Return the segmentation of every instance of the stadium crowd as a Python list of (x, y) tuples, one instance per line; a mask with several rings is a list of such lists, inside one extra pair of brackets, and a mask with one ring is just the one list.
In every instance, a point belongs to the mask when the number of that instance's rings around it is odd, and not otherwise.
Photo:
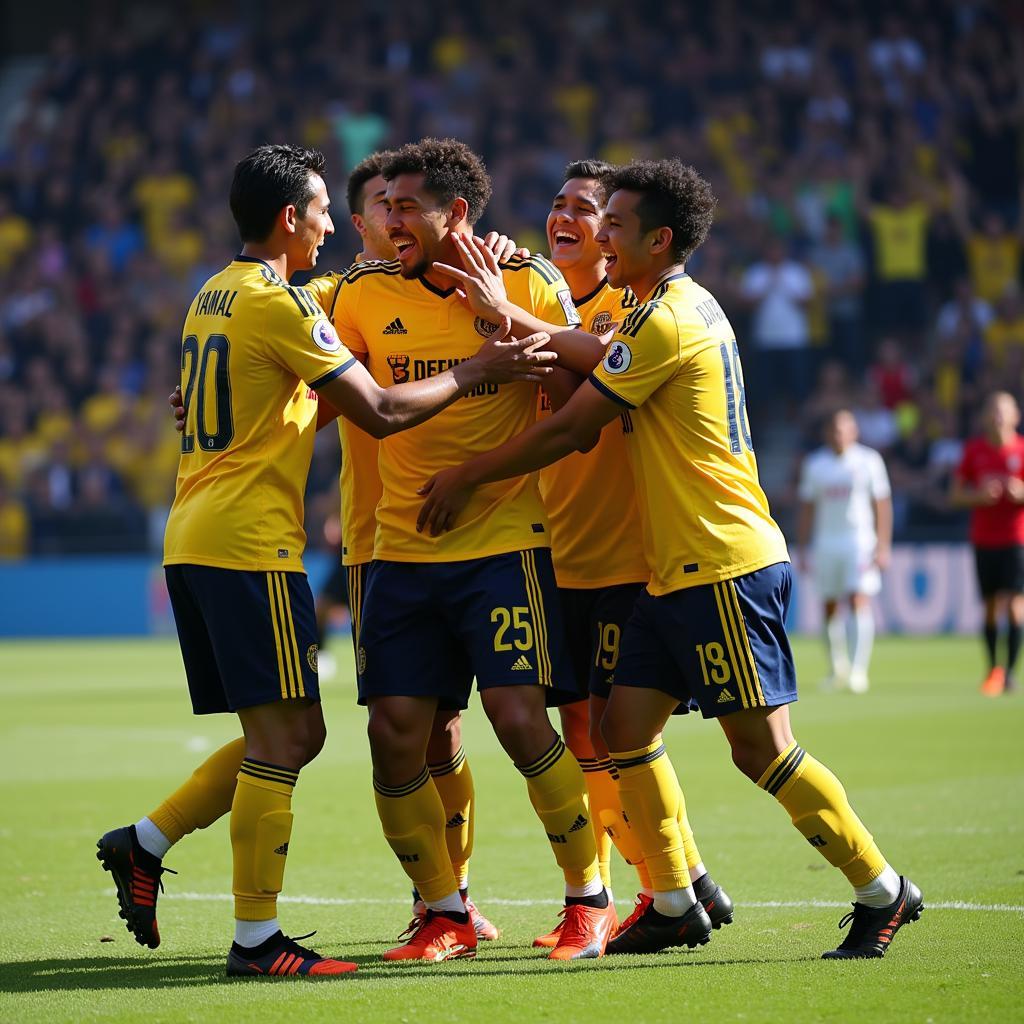
[[(895, 488), (897, 537), (961, 529), (946, 500), (947, 479), (984, 394), (998, 384), (1024, 399), (1024, 302), (1021, 297), (1024, 232), (1024, 14), (1007, 5), (951, 0), (816, 4), (718, 4), (695, 8), (640, 0), (627, 17), (603, 0), (573, 0), (543, 14), (519, 1), (473, 8), (446, 1), (431, 5), (339, 5), (328, 14), (302, 3), (267, 8), (253, 20), (158, 7), (141, 8), (111, 33), (100, 21), (83, 33), (55, 35), (42, 73), (20, 99), (0, 140), (0, 556), (159, 548), (180, 446), (165, 399), (178, 376), (181, 324), (189, 299), (238, 247), (224, 199), (235, 161), (258, 142), (292, 140), (326, 151), (338, 231), (321, 256), (322, 268), (344, 268), (358, 246), (344, 210), (344, 175), (372, 150), (429, 134), (462, 138), (485, 156), (495, 187), (485, 222), (543, 251), (543, 223), (567, 161), (587, 154), (622, 163), (633, 157), (678, 155), (710, 179), (720, 200), (715, 227), (690, 269), (717, 297), (735, 325), (744, 356), (755, 441), (805, 451), (829, 410), (853, 407), (864, 442), (885, 453)], [(337, 507), (335, 432), (327, 431), (310, 475), (309, 540), (324, 544), (323, 519)], [(765, 481), (775, 507), (787, 508), (793, 474)]]

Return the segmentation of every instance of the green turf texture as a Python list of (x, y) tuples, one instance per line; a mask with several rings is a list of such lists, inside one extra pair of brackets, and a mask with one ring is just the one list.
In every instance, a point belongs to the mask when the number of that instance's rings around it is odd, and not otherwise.
[[(820, 695), (815, 687), (825, 665), (818, 644), (804, 640), (796, 647), (805, 696), (793, 710), (800, 743), (833, 768), (894, 867), (913, 876), (930, 904), (957, 902), (1018, 909), (926, 909), (921, 921), (901, 931), (883, 962), (822, 962), (819, 953), (838, 944), (841, 907), (755, 905), (848, 900), (847, 884), (794, 832), (783, 809), (734, 771), (718, 726), (693, 717), (671, 723), (667, 738), (705, 863), (737, 903), (736, 921), (698, 951), (553, 965), (529, 941), (555, 923), (562, 883), (521, 779), (500, 751), (477, 704), (466, 714), (465, 744), (476, 780), (478, 808), (471, 888), (479, 907), (504, 931), (497, 943), (482, 944), (478, 958), (434, 966), (384, 965), (378, 957), (408, 921), (407, 882), (381, 836), (373, 805), (362, 709), (355, 707), (346, 637), (331, 642), (343, 666), (323, 692), (329, 727), (328, 747), (299, 780), (285, 895), (337, 901), (281, 904), (282, 923), (295, 935), (317, 928), (313, 948), (359, 961), (359, 972), (336, 982), (228, 982), (223, 963), (231, 935), (230, 858), (226, 820), (183, 841), (166, 859), (176, 870), (158, 907), (163, 943), (157, 952), (138, 947), (117, 917), (114, 890), (93, 856), (99, 834), (149, 812), (212, 748), (236, 734), (229, 719), (190, 716), (177, 648), (169, 641), (9, 643), (0, 646), (2, 772), (0, 776), (0, 1021), (392, 1021), (396, 1022), (607, 1021), (948, 1021), (1024, 1019), (1024, 829), (1024, 695), (985, 700), (977, 694), (980, 650), (971, 639), (884, 639), (877, 647), (870, 695)], [(636, 888), (633, 872), (615, 856), (612, 873), (621, 916)]]

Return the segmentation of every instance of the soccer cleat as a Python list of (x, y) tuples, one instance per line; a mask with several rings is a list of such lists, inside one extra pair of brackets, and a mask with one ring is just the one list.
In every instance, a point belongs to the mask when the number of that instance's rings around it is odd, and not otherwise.
[[(560, 934), (564, 924), (564, 920), (560, 920), (551, 931), (534, 939), (532, 945), (536, 948), (553, 948), (557, 945)], [(564, 915), (565, 908), (560, 912), (560, 916)]]
[[(317, 953), (298, 944), (297, 940), (290, 938), (279, 931), (258, 946), (249, 948), (233, 943), (228, 955), (226, 972), (229, 977), (302, 977), (321, 978), (336, 977), (357, 971), (357, 964), (323, 957)], [(297, 937), (303, 939), (310, 935)]]
[(901, 876), (899, 895), (893, 903), (884, 908), (873, 908), (854, 902), (852, 911), (846, 914), (839, 922), (840, 929), (850, 924), (849, 933), (839, 947), (821, 954), (823, 959), (851, 959), (883, 957), (896, 932), (905, 924), (919, 920), (924, 907), (921, 891), (909, 880)]
[(161, 876), (165, 871), (174, 874), (173, 870), (163, 868), (160, 860), (143, 848), (138, 841), (134, 825), (108, 831), (97, 843), (97, 857), (105, 870), (110, 872), (114, 881), (120, 907), (119, 914), (139, 944), (154, 949), (161, 944), (156, 914), (157, 893), (163, 891)]
[(733, 904), (731, 899), (720, 886), (715, 883), (709, 874), (706, 873), (693, 882), (693, 888), (696, 898), (704, 908), (711, 922), (713, 929), (717, 930), (733, 922)]
[(851, 693), (856, 694), (863, 694), (869, 691), (869, 680), (866, 672), (859, 669), (852, 670), (848, 678), (848, 687)]
[(607, 954), (624, 954), (655, 953), (667, 948), (677, 946), (693, 947), (705, 944), (710, 940), (713, 926), (709, 917), (702, 904), (697, 903), (680, 917), (666, 917), (655, 911), (652, 901), (628, 928), (622, 931), (608, 943)]
[(402, 939), (411, 938), (415, 936), (424, 923), (428, 909), (425, 903), (420, 899), (414, 899), (412, 911), (413, 916), (406, 927), (396, 938)]
[(459, 958), (476, 957), (477, 935), (467, 913), (466, 922), (460, 922), (446, 914), (428, 910), (422, 921), (407, 943), (383, 952), (383, 959), (391, 961), (414, 960), (436, 962)]
[(646, 910), (653, 903), (653, 898), (642, 892), (636, 895), (634, 909), (627, 918), (620, 923), (616, 931), (616, 936), (628, 930), (643, 914)]
[(1006, 679), (1005, 670), (1000, 666), (994, 666), (989, 672), (983, 681), (980, 687), (981, 694), (990, 697), (996, 697), (1002, 695), (1006, 686)]
[(548, 958), (554, 960), (570, 960), (603, 957), (611, 937), (615, 932), (618, 922), (614, 905), (610, 900), (605, 908), (596, 908), (581, 904), (570, 904), (563, 909), (561, 925), (558, 930), (558, 939)]
[(484, 916), (480, 912), (472, 900), (467, 897), (465, 905), (478, 939), (488, 941), (496, 940), (500, 934), (500, 930)]

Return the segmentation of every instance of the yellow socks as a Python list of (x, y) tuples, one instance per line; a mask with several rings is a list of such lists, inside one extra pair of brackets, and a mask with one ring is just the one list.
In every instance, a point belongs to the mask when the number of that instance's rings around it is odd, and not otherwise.
[(628, 828), (622, 819), (615, 780), (613, 776), (614, 768), (611, 762), (597, 758), (577, 758), (585, 783), (590, 814), (597, 850), (600, 875), (603, 883), (607, 888), (611, 889), (610, 862), (613, 841), (628, 862), (632, 862), (614, 837), (616, 829), (624, 832)]
[(562, 868), (567, 886), (573, 889), (595, 889), (600, 893), (600, 876), (594, 832), (590, 826), (583, 776), (579, 764), (558, 736), (547, 751), (531, 764), (516, 766), (526, 779), (531, 803), (544, 826), (558, 864)]
[(448, 762), (427, 765), (428, 770), (442, 802), (445, 820), (445, 838), (451, 864), (460, 890), (467, 887), (468, 869), (473, 846), (474, 810), (475, 795), (473, 777), (462, 747)]
[(172, 845), (191, 832), (207, 827), (231, 810), (236, 784), (236, 780), (245, 751), (245, 740), (240, 737), (217, 750), (202, 764), (198, 767), (185, 783), (147, 816)]
[(852, 809), (842, 784), (828, 769), (809, 755), (794, 742), (776, 758), (758, 781), (758, 785), (776, 798), (789, 814), (795, 826), (829, 863), (841, 870), (854, 887), (864, 886), (883, 873), (887, 865), (868, 831)]
[(650, 878), (650, 887), (657, 893), (689, 888), (690, 882), (685, 847), (680, 822), (685, 822), (685, 804), (675, 772), (659, 735), (652, 744), (636, 750), (611, 753), (611, 757), (619, 774), (619, 794), (624, 814), (632, 831), (639, 841), (645, 866)]
[(275, 918), (277, 895), (281, 891), (292, 824), (291, 795), (299, 772), (245, 757), (239, 769), (231, 810), (230, 828), (233, 857), (233, 887), (236, 921), (269, 921)]
[(439, 902), (457, 892), (458, 886), (446, 842), (445, 810), (434, 782), (425, 766), (416, 778), (401, 786), (389, 787), (374, 779), (375, 801), (385, 837), (422, 899), (428, 904)]

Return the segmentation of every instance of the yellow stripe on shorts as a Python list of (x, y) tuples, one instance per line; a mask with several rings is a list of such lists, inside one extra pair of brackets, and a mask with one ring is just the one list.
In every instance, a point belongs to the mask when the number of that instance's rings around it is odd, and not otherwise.
[(292, 612), (290, 602), (290, 596), (286, 574), (279, 572), (281, 591), (284, 599), (286, 633), (289, 643), (288, 647), (292, 655), (297, 693), (293, 693), (292, 696), (305, 697), (303, 676)]
[(351, 566), (347, 568), (348, 580), (348, 604), (355, 645), (358, 650), (362, 602), (362, 566)]
[(713, 590), (719, 613), (730, 661), (737, 684), (742, 707), (745, 709), (750, 707), (750, 699), (746, 679), (739, 662), (730, 618), (727, 609), (727, 602), (721, 589), (722, 583), (713, 583)]
[(757, 665), (749, 640), (742, 615), (738, 594), (734, 580), (728, 580), (725, 586), (731, 598), (739, 626), (739, 631), (749, 667), (750, 677), (752, 684), (752, 691), (753, 703), (757, 706), (766, 706), (765, 700), (759, 677)]
[(543, 593), (536, 570), (536, 563), (533, 550), (520, 552), (528, 604), (534, 627), (534, 649), (537, 660), (538, 684), (546, 686), (552, 686), (552, 674), (550, 656), (548, 648), (546, 618), (544, 614)]
[(281, 699), (286, 699), (288, 695), (287, 681), (282, 647), (276, 596), (272, 573), (266, 572), (269, 605), (281, 688)]

